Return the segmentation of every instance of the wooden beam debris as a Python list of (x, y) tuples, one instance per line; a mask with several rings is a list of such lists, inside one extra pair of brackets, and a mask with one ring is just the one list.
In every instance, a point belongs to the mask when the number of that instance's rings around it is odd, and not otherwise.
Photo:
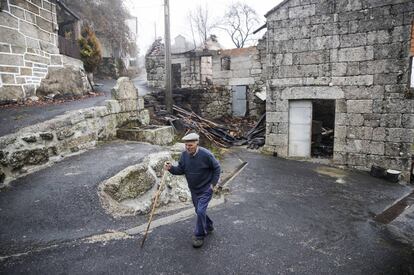
[(187, 129), (195, 130), (211, 142), (220, 147), (226, 148), (231, 146), (244, 145), (248, 144), (248, 148), (256, 149), (265, 144), (265, 114), (263, 114), (259, 120), (252, 129), (251, 129), (244, 135), (240, 130), (235, 127), (227, 126), (220, 124), (204, 118), (192, 111), (188, 111), (178, 106), (173, 105), (173, 109), (176, 115), (171, 115), (166, 119), (173, 125), (178, 120)]

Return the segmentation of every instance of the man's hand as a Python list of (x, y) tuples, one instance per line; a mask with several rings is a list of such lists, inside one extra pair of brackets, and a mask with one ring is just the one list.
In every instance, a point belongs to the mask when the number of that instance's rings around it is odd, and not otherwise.
[(219, 194), (222, 190), (222, 186), (221, 186), (217, 184), (217, 186), (216, 184), (213, 188), (213, 193), (215, 194)]
[(164, 170), (168, 170), (167, 171), (171, 169), (172, 165), (172, 163), (168, 161), (167, 160), (164, 164)]

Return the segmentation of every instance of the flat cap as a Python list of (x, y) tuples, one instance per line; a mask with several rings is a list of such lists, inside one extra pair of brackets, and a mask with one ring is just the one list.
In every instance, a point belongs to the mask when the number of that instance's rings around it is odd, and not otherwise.
[(195, 133), (191, 133), (186, 135), (182, 138), (182, 141), (198, 141), (199, 139), (199, 135)]

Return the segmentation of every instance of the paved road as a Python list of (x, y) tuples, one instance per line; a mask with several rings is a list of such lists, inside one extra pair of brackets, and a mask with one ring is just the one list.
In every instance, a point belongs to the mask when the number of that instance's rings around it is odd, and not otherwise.
[[(54, 104), (33, 106), (2, 108), (0, 108), (0, 136), (2, 136), (15, 132), (24, 127), (45, 121), (69, 111), (104, 105), (105, 100), (112, 98), (111, 97), (110, 91), (117, 81), (113, 80), (97, 80), (96, 82), (103, 85), (95, 86), (96, 89), (104, 95), (88, 98), (82, 100), (70, 101), (59, 104)], [(138, 89), (141, 96), (151, 91), (146, 85), (146, 76), (144, 75), (134, 79), (133, 82)]]
[(48, 168), (14, 181), (6, 191), (0, 192), (0, 245), (2, 253), (10, 254), (25, 250), (29, 247), (44, 246), (51, 242), (62, 242), (104, 232), (108, 230), (118, 230), (127, 228), (144, 221), (143, 217), (115, 220), (106, 214), (101, 206), (97, 192), (98, 185), (103, 181), (128, 166), (139, 162), (150, 153), (160, 150), (158, 146), (132, 142), (116, 141), (98, 147), (85, 153), (68, 158)]
[[(49, 242), (47, 247), (36, 247), (26, 254), (4, 259), (0, 263), (0, 273), (53, 274), (210, 274), (401, 274), (414, 261), (410, 252), (387, 239), (383, 226), (372, 221), (372, 217), (411, 189), (372, 178), (365, 173), (343, 172), (316, 164), (286, 160), (239, 150), (238, 156), (250, 163), (230, 184), (231, 190), (224, 203), (209, 210), (210, 215), (215, 222), (216, 231), (207, 238), (205, 246), (198, 250), (192, 249), (190, 240), (194, 217), (155, 228), (149, 237), (143, 250), (139, 248), (140, 235), (124, 239), (114, 239), (103, 242), (89, 243), (70, 237), (57, 243)], [(3, 204), (1, 213), (10, 211), (8, 207), (17, 206), (30, 198), (23, 196), (37, 185), (45, 185), (43, 197), (53, 206), (56, 190), (46, 191), (51, 187), (47, 175), (38, 174), (31, 178), (38, 180), (23, 180), (10, 191), (14, 198)], [(82, 220), (70, 226), (72, 233), (86, 225), (98, 223), (91, 217), (84, 216), (84, 202), (90, 200), (81, 198), (79, 203), (72, 199), (74, 205), (53, 210), (63, 217), (67, 211), (81, 210)], [(41, 222), (38, 230), (44, 230), (44, 235), (60, 226), (58, 233), (64, 238), (67, 224)], [(2, 235), (20, 235), (32, 228), (28, 227), (21, 229), (7, 226), (2, 221)], [(37, 211), (33, 208), (24, 208), (8, 221), (26, 219)], [(6, 241), (6, 246), (1, 245), (1, 256), (9, 255)], [(90, 185), (82, 196), (88, 197), (94, 186)], [(73, 180), (72, 185), (82, 186), (85, 181)], [(61, 166), (74, 165), (80, 161), (73, 158), (73, 164), (67, 163)], [(66, 189), (57, 182), (55, 188)], [(33, 217), (31, 222), (36, 226), (37, 219)], [(25, 241), (16, 239), (16, 245)], [(26, 242), (23, 247), (30, 248)], [(19, 233), (10, 233), (13, 229)], [(101, 159), (95, 154), (94, 159)]]

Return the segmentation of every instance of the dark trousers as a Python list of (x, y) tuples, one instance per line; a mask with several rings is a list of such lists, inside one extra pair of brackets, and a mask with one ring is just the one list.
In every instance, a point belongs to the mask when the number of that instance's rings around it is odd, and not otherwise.
[(204, 238), (207, 234), (207, 230), (213, 228), (213, 221), (207, 216), (206, 211), (209, 203), (212, 197), (213, 192), (212, 188), (207, 188), (209, 189), (201, 193), (195, 193), (191, 192), (192, 199), (196, 214), (197, 214), (197, 222), (195, 228), (194, 235), (199, 238)]

